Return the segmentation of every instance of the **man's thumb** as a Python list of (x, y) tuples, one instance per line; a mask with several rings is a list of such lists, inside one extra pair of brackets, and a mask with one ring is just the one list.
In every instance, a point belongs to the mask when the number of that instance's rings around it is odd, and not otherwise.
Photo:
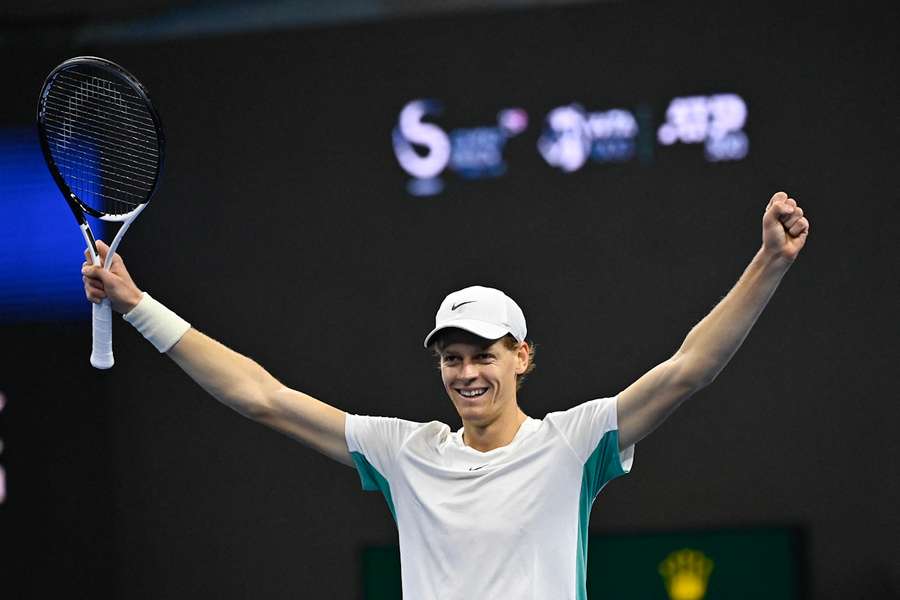
[(95, 242), (98, 253), (101, 258), (101, 260), (104, 259), (109, 250), (109, 246), (98, 238)]

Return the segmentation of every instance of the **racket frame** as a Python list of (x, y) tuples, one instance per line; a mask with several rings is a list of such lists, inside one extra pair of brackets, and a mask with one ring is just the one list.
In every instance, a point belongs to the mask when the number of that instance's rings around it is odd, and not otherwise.
[[(39, 143), (50, 173), (75, 217), (95, 266), (101, 266), (95, 239), (85, 215), (89, 215), (105, 222), (121, 222), (122, 224), (109, 247), (109, 251), (102, 267), (108, 271), (117, 248), (125, 232), (133, 221), (143, 210), (157, 190), (165, 158), (165, 138), (161, 119), (143, 84), (120, 65), (104, 58), (93, 56), (77, 56), (62, 62), (47, 75), (41, 89), (36, 117)], [(44, 122), (45, 103), (53, 83), (61, 73), (80, 66), (97, 69), (110, 74), (116, 79), (127, 84), (144, 103), (153, 121), (157, 136), (158, 159), (152, 185), (144, 201), (127, 213), (112, 215), (99, 211), (86, 203), (74, 193), (63, 177), (53, 157), (47, 140), (48, 134)], [(108, 298), (93, 307), (94, 331), (94, 347), (91, 357), (91, 364), (98, 368), (110, 368), (114, 362), (111, 344), (111, 310)], [(97, 339), (99, 319), (109, 342), (99, 343)]]

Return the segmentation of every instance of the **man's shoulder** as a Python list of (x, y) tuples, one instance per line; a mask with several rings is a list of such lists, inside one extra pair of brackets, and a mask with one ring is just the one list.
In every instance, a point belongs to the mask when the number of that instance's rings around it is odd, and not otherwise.
[(547, 413), (543, 419), (552, 421), (563, 419), (576, 419), (585, 414), (607, 413), (615, 411), (617, 396), (610, 396), (591, 399), (571, 406)]

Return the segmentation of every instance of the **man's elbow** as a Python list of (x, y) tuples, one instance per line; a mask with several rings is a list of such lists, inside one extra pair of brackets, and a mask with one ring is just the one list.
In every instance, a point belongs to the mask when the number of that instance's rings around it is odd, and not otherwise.
[(689, 355), (676, 354), (672, 359), (676, 379), (680, 386), (688, 390), (692, 394), (712, 384), (724, 366), (717, 361), (706, 358), (701, 358)]
[(275, 409), (275, 404), (273, 400), (273, 390), (268, 390), (254, 382), (249, 382), (245, 384), (237, 385), (221, 394), (219, 400), (243, 416), (255, 421), (264, 421), (272, 415)]
[(237, 410), (243, 415), (255, 421), (264, 422), (278, 412), (280, 403), (279, 396), (287, 390), (284, 385), (254, 361), (247, 359), (251, 364), (250, 376), (244, 378), (235, 391)]

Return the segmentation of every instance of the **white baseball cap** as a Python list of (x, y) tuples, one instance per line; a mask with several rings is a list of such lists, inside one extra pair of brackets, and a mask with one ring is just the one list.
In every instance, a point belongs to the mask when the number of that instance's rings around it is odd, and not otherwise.
[(490, 340), (498, 339), (510, 333), (519, 343), (525, 340), (527, 329), (523, 311), (509, 296), (497, 289), (480, 286), (472, 286), (454, 292), (446, 296), (438, 310), (435, 319), (435, 328), (425, 337), (424, 346), (428, 348), (436, 333), (446, 328), (458, 328)]

